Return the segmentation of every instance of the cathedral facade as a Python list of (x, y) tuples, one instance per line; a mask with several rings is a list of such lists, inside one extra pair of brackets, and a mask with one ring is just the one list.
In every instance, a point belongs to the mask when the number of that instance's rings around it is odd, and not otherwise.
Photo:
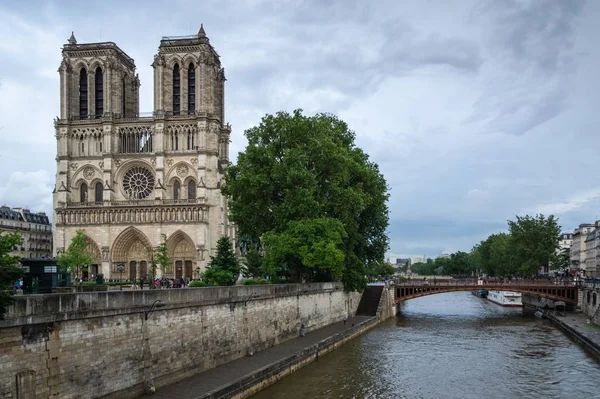
[(230, 126), (224, 122), (224, 72), (218, 55), (201, 26), (197, 35), (162, 38), (152, 65), (154, 69), (154, 111), (148, 116), (139, 114), (139, 83), (134, 60), (112, 42), (78, 44), (73, 34), (63, 48), (60, 69), (60, 116), (55, 121), (57, 144), (57, 169), (54, 195), (54, 251), (57, 256), (66, 250), (77, 230), (84, 231), (93, 260), (87, 271), (89, 277), (102, 272), (105, 278), (139, 279), (149, 275), (156, 248), (162, 243), (165, 235), (172, 266), (164, 272), (165, 277), (194, 277), (206, 267), (210, 255), (214, 254), (218, 238), (225, 234), (235, 239), (235, 227), (228, 222), (227, 200), (220, 191), (224, 170), (228, 164)]

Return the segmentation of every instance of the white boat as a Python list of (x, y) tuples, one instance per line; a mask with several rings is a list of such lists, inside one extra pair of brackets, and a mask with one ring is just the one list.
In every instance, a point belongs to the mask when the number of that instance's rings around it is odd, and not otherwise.
[(487, 295), (487, 299), (499, 305), (507, 307), (522, 307), (522, 297), (521, 293), (512, 292), (506, 291), (492, 291), (490, 290)]

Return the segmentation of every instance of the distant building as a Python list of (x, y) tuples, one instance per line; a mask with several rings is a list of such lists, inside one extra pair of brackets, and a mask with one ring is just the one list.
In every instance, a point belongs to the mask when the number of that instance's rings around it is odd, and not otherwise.
[(0, 231), (3, 233), (9, 233), (18, 232), (22, 240), (21, 244), (13, 248), (11, 255), (23, 258), (44, 258), (52, 256), (52, 227), (47, 216), (44, 212), (34, 213), (27, 209), (21, 208), (11, 208), (5, 205), (0, 207)]
[(581, 270), (585, 275), (586, 265), (586, 241), (589, 233), (595, 230), (595, 224), (585, 223), (579, 225), (579, 227), (575, 229), (572, 235), (572, 242), (570, 251), (571, 267), (572, 270)]
[(436, 259), (439, 258), (450, 258), (451, 256), (451, 255), (446, 253), (442, 253), (442, 254), (436, 257)]
[[(573, 243), (573, 233), (561, 233), (558, 244), (559, 246), (556, 250), (556, 255), (566, 254), (570, 254), (571, 247)], [(562, 270), (552, 264), (548, 266), (544, 266), (541, 271), (542, 274), (547, 274), (562, 273), (566, 270)]]

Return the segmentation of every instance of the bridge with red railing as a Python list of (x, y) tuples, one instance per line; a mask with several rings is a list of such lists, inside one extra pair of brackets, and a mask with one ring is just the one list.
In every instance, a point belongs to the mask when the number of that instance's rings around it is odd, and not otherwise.
[(571, 305), (577, 305), (578, 297), (578, 287), (576, 283), (572, 281), (555, 281), (539, 279), (519, 279), (507, 280), (467, 278), (468, 279), (413, 279), (394, 282), (395, 294), (395, 302), (399, 303), (406, 300), (434, 294), (462, 291), (490, 290), (518, 292), (524, 294), (534, 295), (550, 299), (556, 301), (561, 301)]

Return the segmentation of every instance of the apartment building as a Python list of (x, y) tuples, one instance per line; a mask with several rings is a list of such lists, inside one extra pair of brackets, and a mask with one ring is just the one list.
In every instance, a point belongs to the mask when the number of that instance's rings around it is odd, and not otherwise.
[(0, 234), (16, 232), (20, 234), (22, 240), (20, 245), (14, 247), (11, 255), (23, 258), (37, 258), (52, 257), (52, 227), (47, 216), (44, 212), (34, 213), (27, 209), (23, 208), (12, 208), (5, 205), (0, 207)]

